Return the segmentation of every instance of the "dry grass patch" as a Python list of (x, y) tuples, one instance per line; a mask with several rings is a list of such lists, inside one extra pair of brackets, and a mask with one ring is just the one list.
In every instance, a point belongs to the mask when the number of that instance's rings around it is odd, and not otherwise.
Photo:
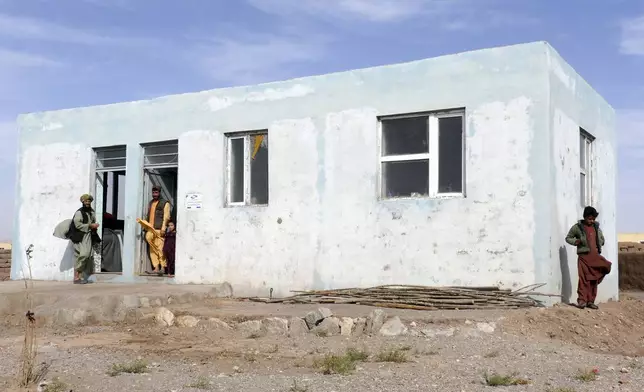
[(345, 355), (355, 362), (359, 362), (366, 361), (368, 358), (368, 353), (365, 351), (359, 350), (354, 348), (350, 348), (346, 351)]
[(559, 388), (549, 389), (545, 392), (576, 392), (576, 390), (572, 388), (566, 387), (561, 387)]
[(277, 353), (279, 350), (279, 346), (276, 344), (272, 345), (265, 351), (268, 353)]
[(113, 377), (122, 374), (138, 374), (147, 373), (148, 370), (146, 361), (141, 360), (136, 360), (130, 363), (118, 364), (113, 364), (111, 368), (108, 372), (108, 376), (109, 375)]
[(20, 359), (21, 365), (19, 376), (19, 386), (26, 388), (39, 383), (44, 379), (47, 369), (44, 367), (40, 369), (36, 368), (37, 349), (36, 334), (36, 322), (35, 315), (32, 310), (34, 308), (32, 295), (33, 285), (31, 265), (33, 246), (31, 243), (25, 251), (29, 275), (28, 280), (23, 268), (25, 290), (23, 293), (27, 308), (25, 314), (25, 320), (24, 341)]
[(334, 355), (327, 355), (322, 359), (316, 362), (316, 367), (320, 368), (323, 374), (327, 375), (334, 374), (346, 375), (351, 373), (355, 370), (356, 366), (356, 362), (349, 357), (345, 355), (340, 356)]
[(526, 385), (530, 383), (530, 381), (526, 379), (516, 377), (516, 375), (506, 375), (494, 374), (490, 375), (485, 373), (485, 385), (490, 386), (507, 386)]
[(391, 350), (386, 350), (379, 353), (376, 357), (376, 361), (379, 362), (404, 363), (409, 361), (408, 360), (405, 350), (397, 349), (389, 349)]
[(358, 362), (365, 361), (368, 357), (368, 353), (355, 349), (351, 348), (346, 351), (344, 355), (327, 355), (320, 360), (314, 362), (314, 366), (320, 369), (325, 375), (334, 374), (346, 375), (352, 373), (356, 368), (356, 363)]
[(71, 390), (69, 386), (65, 383), (60, 380), (61, 379), (55, 378), (57, 379), (52, 380), (52, 382), (46, 385), (42, 390), (44, 392), (67, 392)]
[(195, 382), (186, 386), (188, 388), (198, 389), (203, 390), (209, 390), (213, 387), (212, 386), (209, 379), (207, 377), (201, 376), (195, 381)]
[(308, 392), (308, 387), (304, 386), (301, 386), (296, 383), (298, 382), (294, 380), (293, 383), (293, 385), (289, 388), (289, 392)]
[(245, 360), (252, 363), (257, 362), (257, 355), (253, 353), (245, 353), (243, 356), (244, 360)]
[(484, 355), (483, 357), (486, 358), (494, 358), (499, 357), (500, 353), (498, 350), (494, 350), (496, 351), (492, 351), (485, 354)]
[(235, 323), (237, 324), (242, 323), (248, 321), (260, 320), (262, 318), (259, 316), (253, 316), (237, 315), (233, 315), (235, 316), (228, 317), (224, 320), (222, 321), (227, 321), (230, 323)]
[(599, 373), (597, 369), (593, 369), (589, 370), (580, 370), (578, 374), (575, 377), (576, 380), (583, 382), (589, 382), (596, 381)]
[(432, 356), (439, 355), (439, 351), (436, 349), (431, 349), (427, 348), (421, 349), (423, 348), (417, 348), (412, 351), (413, 354), (416, 355), (420, 356), (421, 355), (428, 356)]

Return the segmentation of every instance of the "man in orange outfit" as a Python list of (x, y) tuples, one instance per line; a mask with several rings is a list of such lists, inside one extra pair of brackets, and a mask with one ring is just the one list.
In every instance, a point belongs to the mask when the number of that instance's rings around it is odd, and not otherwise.
[(149, 246), (149, 254), (152, 265), (154, 269), (153, 273), (160, 275), (164, 273), (167, 263), (163, 254), (164, 239), (167, 223), (170, 219), (170, 203), (160, 197), (160, 189), (157, 185), (152, 188), (152, 199), (149, 204), (147, 220), (154, 228), (156, 232), (150, 231), (146, 231), (145, 238)]

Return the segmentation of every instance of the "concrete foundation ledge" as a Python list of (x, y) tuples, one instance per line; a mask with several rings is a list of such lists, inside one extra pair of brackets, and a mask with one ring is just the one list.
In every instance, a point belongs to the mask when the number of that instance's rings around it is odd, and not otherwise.
[(40, 325), (81, 325), (120, 322), (137, 322), (153, 312), (153, 308), (157, 307), (198, 302), (206, 302), (210, 299), (233, 297), (232, 285), (225, 283), (214, 285), (178, 285), (156, 284), (107, 284), (97, 283), (86, 285), (74, 285), (69, 282), (53, 282), (35, 281), (28, 295), (23, 281), (0, 282), (0, 319), (5, 323), (15, 324), (21, 323), (27, 310), (34, 312)]

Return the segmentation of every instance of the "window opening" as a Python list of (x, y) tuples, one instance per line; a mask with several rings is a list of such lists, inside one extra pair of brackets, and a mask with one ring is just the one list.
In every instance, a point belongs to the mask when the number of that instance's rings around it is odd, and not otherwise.
[(580, 191), (580, 203), (582, 207), (589, 205), (592, 205), (592, 148), (594, 137), (587, 133), (584, 129), (580, 128), (580, 136), (579, 140), (580, 150), (580, 181), (579, 185)]
[(147, 144), (143, 145), (143, 149), (144, 169), (150, 169), (155, 168), (157, 169), (178, 167), (178, 141), (171, 141)]
[(381, 139), (381, 198), (416, 197), (437, 197), (464, 196), (464, 111), (446, 112), (380, 117)]
[(236, 134), (228, 135), (228, 163), (227, 200), (229, 205), (267, 205), (269, 200), (268, 187), (268, 138), (267, 131), (242, 134)]

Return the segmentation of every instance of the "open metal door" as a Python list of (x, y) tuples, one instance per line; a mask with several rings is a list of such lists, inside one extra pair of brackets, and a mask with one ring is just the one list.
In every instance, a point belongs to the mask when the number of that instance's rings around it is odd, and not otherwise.
[[(104, 237), (103, 228), (104, 230), (104, 216), (108, 203), (106, 199), (108, 192), (108, 178), (110, 173), (115, 177), (114, 173), (119, 172), (125, 173), (126, 167), (126, 145), (114, 146), (94, 149), (93, 181), (94, 205), (97, 223), (99, 224), (100, 236)], [(95, 273), (100, 273), (102, 270), (103, 243), (98, 247), (94, 248), (94, 253)]]
[[(148, 245), (145, 239), (145, 235), (141, 229), (137, 227), (139, 234), (139, 269), (138, 273), (141, 274), (151, 271), (151, 262), (149, 258)], [(143, 180), (143, 195), (141, 209), (141, 218), (144, 220), (148, 213), (149, 198), (151, 193), (152, 185), (147, 171), (144, 171)]]
[[(142, 218), (147, 218), (149, 205), (151, 198), (152, 187), (157, 186), (160, 188), (162, 198), (170, 203), (171, 207), (171, 215), (172, 219), (176, 219), (176, 207), (178, 159), (178, 141), (172, 141), (143, 145), (144, 152), (143, 157), (143, 195), (141, 215)], [(140, 247), (140, 274), (151, 273), (152, 268), (149, 256), (148, 246), (145, 240), (145, 236), (141, 234)]]
[(177, 174), (176, 170), (167, 169), (169, 170), (152, 170), (148, 171), (148, 174), (151, 185), (160, 187), (161, 191), (161, 198), (169, 202), (171, 206), (171, 213), (172, 219), (175, 219), (174, 213), (176, 204), (177, 186)]

